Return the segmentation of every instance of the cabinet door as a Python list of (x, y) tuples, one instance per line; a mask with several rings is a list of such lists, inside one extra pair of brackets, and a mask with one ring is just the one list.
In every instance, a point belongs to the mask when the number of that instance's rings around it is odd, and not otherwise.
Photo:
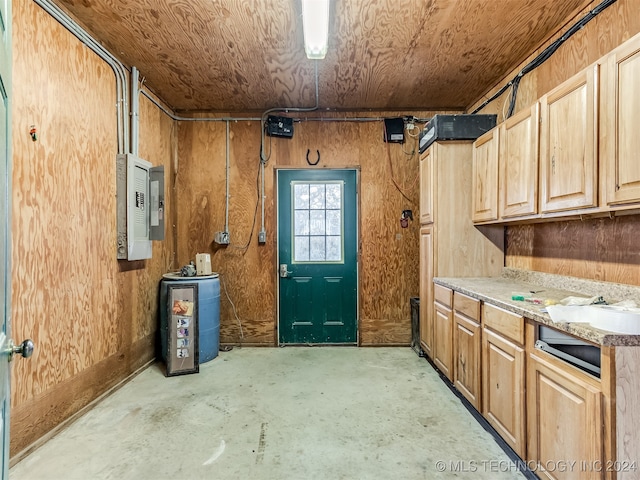
[(434, 185), (433, 181), (434, 169), (434, 154), (435, 144), (427, 149), (420, 157), (420, 224), (433, 223)]
[(453, 335), (454, 351), (454, 355), (456, 364), (454, 370), (454, 385), (477, 410), (481, 410), (480, 396), (481, 360), (481, 329), (480, 324), (466, 316), (457, 310), (454, 310), (454, 331)]
[(482, 333), (483, 352), (482, 365), (482, 380), (483, 388), (482, 393), (483, 415), (492, 426), (520, 457), (525, 458), (525, 435), (524, 374), (524, 350), (519, 346), (485, 328)]
[(453, 381), (453, 364), (452, 341), (452, 335), (453, 315), (451, 309), (438, 302), (434, 302), (434, 352), (433, 361), (443, 374), (451, 381)]
[[(527, 391), (528, 421), (528, 460), (538, 466), (535, 470), (540, 478), (564, 480), (575, 479), (599, 479), (603, 478), (605, 468), (593, 468), (604, 465), (602, 428), (603, 420), (601, 391), (583, 378), (587, 376), (575, 371), (574, 367), (557, 365), (534, 353), (530, 354), (528, 361)], [(576, 464), (571, 468), (545, 471), (545, 465), (560, 465), (568, 460), (575, 460)]]
[(523, 110), (502, 123), (500, 130), (499, 168), (500, 202), (500, 216), (504, 218), (535, 215), (537, 211), (538, 175), (538, 131), (539, 107), (537, 103), (529, 109)]
[(499, 128), (494, 128), (479, 138), (474, 142), (472, 167), (473, 175), (472, 177), (473, 181), (472, 190), (473, 194), (472, 211), (472, 218), (474, 222), (482, 222), (498, 220), (498, 194), (499, 190), (498, 181), (498, 174)]
[(637, 129), (640, 124), (640, 85), (638, 81), (640, 77), (640, 37), (637, 36), (622, 47), (614, 51), (607, 59), (604, 74), (601, 126), (602, 149), (601, 156), (606, 166), (605, 188), (607, 205), (640, 202), (640, 163), (637, 156), (640, 151), (640, 136)]
[(428, 357), (433, 359), (432, 344), (433, 346), (433, 264), (433, 244), (431, 227), (423, 227), (420, 231), (420, 337), (420, 343), (423, 350)]
[(496, 128), (486, 133), (476, 140), (473, 145), (473, 209), (472, 216), (474, 222), (486, 222), (498, 219), (498, 143), (500, 128)]
[(541, 213), (593, 207), (597, 206), (597, 123), (598, 113), (597, 102), (598, 98), (597, 91), (599, 72), (599, 65), (583, 71), (541, 98), (540, 165), (540, 205)]

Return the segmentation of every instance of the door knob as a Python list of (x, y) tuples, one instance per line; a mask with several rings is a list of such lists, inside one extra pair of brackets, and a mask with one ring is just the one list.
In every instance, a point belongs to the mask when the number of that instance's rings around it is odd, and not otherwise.
[(280, 268), (279, 270), (281, 279), (282, 278), (286, 278), (289, 277), (287, 276), (293, 272), (287, 270), (288, 266), (287, 264), (280, 264)]
[(18, 345), (14, 345), (12, 340), (9, 341), (7, 352), (9, 356), (9, 361), (12, 361), (14, 354), (20, 354), (24, 358), (28, 358), (32, 355), (34, 348), (34, 344), (31, 339), (27, 339)]

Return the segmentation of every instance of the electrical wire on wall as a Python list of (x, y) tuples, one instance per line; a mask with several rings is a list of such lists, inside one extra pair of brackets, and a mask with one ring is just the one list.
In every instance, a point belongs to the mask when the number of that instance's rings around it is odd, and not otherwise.
[(254, 210), (252, 225), (250, 232), (249, 237), (247, 241), (244, 245), (237, 245), (231, 244), (230, 247), (243, 251), (243, 254), (247, 252), (248, 248), (250, 245), (254, 234), (257, 217), (258, 208), (260, 204), (260, 190), (261, 166), (259, 166), (257, 170), (256, 181), (256, 188), (257, 198)]
[(260, 155), (260, 168), (261, 188), (260, 192), (261, 202), (261, 227), (259, 235), (259, 242), (263, 243), (266, 241), (265, 218), (265, 185), (264, 172), (265, 166), (270, 158), (271, 154), (271, 141), (270, 144), (269, 156), (265, 156), (264, 148), (265, 142), (265, 125), (267, 118), (270, 113), (281, 112), (287, 113), (292, 112), (309, 112), (317, 110), (319, 106), (319, 89), (318, 66), (318, 61), (314, 61), (315, 83), (315, 105), (312, 107), (295, 107), (287, 108), (277, 107), (264, 111), (261, 117), (261, 132)]
[(227, 290), (226, 283), (224, 280), (224, 275), (220, 272), (219, 277), (221, 282), (227, 299), (231, 305), (234, 316), (238, 324), (239, 328), (239, 344), (241, 348), (242, 342), (244, 339), (244, 335), (243, 330), (242, 323), (238, 315), (236, 307), (229, 294)]
[(528, 64), (509, 82), (501, 88), (470, 113), (474, 114), (477, 113), (508, 90), (510, 88), (512, 89), (510, 99), (509, 107), (506, 118), (510, 117), (514, 114), (515, 110), (517, 95), (520, 82), (524, 75), (530, 72), (542, 64), (552, 56), (558, 49), (563, 44), (572, 36), (579, 31), (588, 23), (605, 9), (615, 3), (618, 0), (604, 0), (572, 26), (560, 37), (548, 46)]
[(415, 140), (414, 146), (411, 152), (407, 152), (404, 148), (404, 145), (402, 148), (403, 153), (411, 158), (415, 155), (418, 150), (419, 146), (419, 137), (421, 130), (416, 124), (416, 120), (414, 116), (406, 118), (405, 131), (407, 136)]
[[(390, 174), (391, 181), (400, 194), (407, 200), (413, 203), (417, 203), (413, 198), (409, 197), (407, 193), (405, 193), (405, 188), (401, 187), (398, 182), (395, 178), (391, 159), (390, 146), (390, 142), (386, 142), (386, 151)], [(409, 188), (412, 189), (415, 187), (416, 183), (419, 178), (419, 171), (414, 180)], [(385, 122), (382, 123), (383, 129), (383, 138), (387, 138), (387, 134)]]
[(264, 149), (265, 137), (265, 125), (268, 115), (272, 113), (281, 112), (287, 113), (292, 112), (307, 112), (316, 111), (319, 106), (319, 88), (318, 67), (318, 63), (317, 59), (314, 63), (315, 79), (315, 105), (312, 107), (276, 107), (264, 111), (261, 117), (261, 134), (260, 157), (261, 162), (265, 164), (267, 163), (271, 155), (271, 151), (269, 152), (269, 156), (265, 157)]

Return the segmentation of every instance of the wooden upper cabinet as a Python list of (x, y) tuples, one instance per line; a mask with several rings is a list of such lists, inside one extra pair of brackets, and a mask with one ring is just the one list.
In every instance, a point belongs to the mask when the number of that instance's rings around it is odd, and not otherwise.
[(599, 64), (581, 72), (542, 97), (540, 101), (541, 114), (540, 129), (540, 207), (541, 213), (596, 207), (598, 202), (597, 190), (598, 92)]
[(538, 211), (537, 206), (538, 184), (538, 156), (539, 104), (537, 103), (530, 108), (519, 112), (502, 123), (500, 127), (499, 174), (500, 198), (500, 217), (505, 218), (519, 217), (536, 215)]
[(495, 128), (480, 137), (474, 142), (472, 167), (473, 169), (473, 184), (472, 189), (473, 195), (472, 218), (474, 222), (484, 222), (498, 220), (498, 163), (499, 141), (499, 129)]
[(603, 73), (603, 91), (601, 119), (601, 155), (605, 166), (605, 179), (603, 187), (606, 193), (606, 203), (610, 206), (621, 204), (640, 202), (640, 162), (637, 157), (640, 150), (640, 135), (637, 130), (640, 123), (640, 43), (640, 35), (637, 35), (607, 57)]
[(420, 223), (423, 224), (431, 223), (435, 220), (433, 218), (434, 188), (433, 178), (434, 166), (434, 158), (433, 147), (429, 147), (420, 157)]

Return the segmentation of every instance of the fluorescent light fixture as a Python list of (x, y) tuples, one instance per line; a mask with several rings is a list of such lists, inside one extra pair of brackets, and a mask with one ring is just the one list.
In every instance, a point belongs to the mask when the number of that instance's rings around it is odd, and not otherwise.
[(328, 48), (329, 0), (301, 0), (302, 4), (302, 10), (304, 37), (304, 42), (306, 54), (309, 59), (324, 59)]

